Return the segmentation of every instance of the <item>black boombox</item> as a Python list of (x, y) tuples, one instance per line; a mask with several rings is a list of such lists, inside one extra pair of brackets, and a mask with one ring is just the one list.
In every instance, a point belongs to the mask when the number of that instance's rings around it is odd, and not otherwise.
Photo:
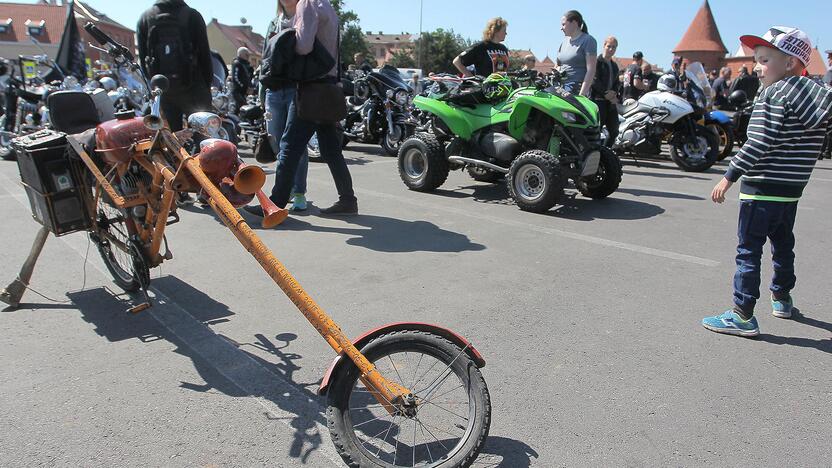
[(30, 202), (33, 218), (57, 236), (88, 229), (92, 225), (88, 207), (86, 203), (85, 191), (90, 190), (84, 179), (81, 161), (67, 143), (65, 134), (51, 130), (44, 130), (16, 138), (12, 143), (17, 153), (18, 165), (22, 182)]

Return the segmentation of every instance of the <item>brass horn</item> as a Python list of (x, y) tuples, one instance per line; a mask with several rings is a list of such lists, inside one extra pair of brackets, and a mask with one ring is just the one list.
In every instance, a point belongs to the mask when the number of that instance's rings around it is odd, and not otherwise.
[(265, 228), (272, 228), (282, 223), (288, 216), (288, 211), (284, 208), (280, 208), (275, 205), (262, 190), (258, 190), (256, 195), (264, 213), (264, 217), (261, 224)]
[(146, 128), (152, 131), (156, 131), (161, 130), (164, 126), (164, 121), (161, 117), (154, 115), (148, 115), (143, 118), (143, 123)]
[(240, 193), (248, 195), (254, 194), (262, 188), (266, 180), (265, 172), (258, 166), (250, 166), (240, 161), (238, 170), (233, 177), (233, 184), (235, 189)]

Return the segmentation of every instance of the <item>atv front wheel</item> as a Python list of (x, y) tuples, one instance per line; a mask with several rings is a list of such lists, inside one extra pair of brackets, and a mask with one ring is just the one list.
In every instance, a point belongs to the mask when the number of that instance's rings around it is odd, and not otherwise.
[(403, 142), (400, 147), (398, 157), (398, 168), (401, 179), (409, 189), (422, 192), (432, 191), (442, 185), (446, 180), (449, 174), (449, 164), (442, 145), (434, 136), (428, 133), (417, 133)]
[(602, 199), (607, 197), (616, 191), (619, 186), (622, 179), (622, 166), (619, 157), (610, 149), (604, 147), (600, 149), (601, 155), (598, 170), (596, 174), (580, 178), (576, 181), (576, 187), (583, 196), (593, 199)]
[(491, 183), (495, 183), (499, 182), (504, 178), (505, 174), (495, 171), (478, 166), (468, 166), (467, 171), (470, 176), (475, 180), (481, 182)]
[(558, 158), (542, 150), (531, 150), (523, 153), (512, 162), (508, 176), (507, 183), (510, 194), (520, 209), (526, 211), (541, 213), (549, 210), (562, 198), (564, 191), (564, 183), (561, 173)]

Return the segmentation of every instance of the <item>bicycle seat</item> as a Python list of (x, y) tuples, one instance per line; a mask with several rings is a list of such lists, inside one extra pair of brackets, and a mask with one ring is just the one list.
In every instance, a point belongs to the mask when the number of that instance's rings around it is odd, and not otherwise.
[(95, 127), (101, 122), (99, 112), (91, 95), (81, 91), (59, 91), (50, 95), (47, 100), (52, 126), (55, 130), (69, 134), (76, 134)]

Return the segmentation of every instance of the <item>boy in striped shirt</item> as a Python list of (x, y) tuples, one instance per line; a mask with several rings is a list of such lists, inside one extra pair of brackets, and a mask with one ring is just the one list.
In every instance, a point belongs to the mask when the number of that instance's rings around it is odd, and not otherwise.
[(737, 257), (737, 268), (734, 279), (734, 308), (722, 314), (702, 319), (703, 327), (716, 332), (744, 336), (756, 336), (760, 332), (753, 310), (760, 295), (760, 270), (763, 247), (767, 238), (771, 243), (774, 274), (770, 288), (773, 316), (790, 319), (795, 305), (790, 294), (795, 285), (794, 260), (795, 237), (793, 233), (798, 203), (820, 153), (827, 123), (832, 115), (832, 91), (801, 75), (809, 63), (812, 47), (808, 36), (797, 28), (772, 27), (764, 36), (741, 36), (741, 43), (754, 50), (758, 75), (764, 88), (755, 104), (748, 130), (748, 140), (731, 162), (724, 177), (713, 190), (711, 195), (713, 202), (722, 203), (729, 188), (741, 178)]

